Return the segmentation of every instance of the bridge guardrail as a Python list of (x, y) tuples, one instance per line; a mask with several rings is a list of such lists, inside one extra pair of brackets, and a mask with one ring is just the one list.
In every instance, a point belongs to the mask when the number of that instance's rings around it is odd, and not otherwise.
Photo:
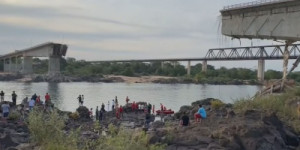
[(233, 4), (235, 5), (224, 6), (222, 10), (220, 11), (224, 11), (234, 9), (238, 9), (250, 7), (265, 5), (277, 3), (282, 2), (295, 1), (293, 0), (257, 0), (259, 1), (254, 1), (245, 3)]

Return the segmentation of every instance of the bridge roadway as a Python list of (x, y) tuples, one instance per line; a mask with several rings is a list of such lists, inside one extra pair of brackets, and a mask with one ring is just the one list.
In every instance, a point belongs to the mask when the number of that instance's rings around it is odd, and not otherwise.
[[(191, 67), (191, 61), (203, 61), (202, 66), (202, 71), (205, 72), (207, 71), (207, 61), (237, 61), (258, 60), (258, 70), (257, 74), (258, 80), (262, 81), (264, 80), (265, 60), (278, 60), (283, 58), (284, 49), (285, 45), (267, 45), (265, 46), (258, 46), (244, 47), (222, 48), (209, 49), (205, 57), (199, 58), (177, 58), (155, 59), (148, 59), (116, 60), (112, 60), (92, 61), (88, 61), (88, 62), (96, 64), (96, 63), (115, 62), (115, 63), (120, 62), (161, 62), (163, 67), (164, 62), (181, 62), (186, 61), (188, 62), (187, 69), (187, 74), (190, 75)], [(300, 50), (299, 48), (300, 44), (295, 44), (288, 47), (289, 53), (290, 55), (289, 59), (297, 59), (300, 55)]]

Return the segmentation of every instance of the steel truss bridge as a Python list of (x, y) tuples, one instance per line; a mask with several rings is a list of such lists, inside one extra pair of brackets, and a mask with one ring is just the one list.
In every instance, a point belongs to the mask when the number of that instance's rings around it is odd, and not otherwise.
[[(240, 60), (238, 61), (247, 60), (274, 60), (283, 59), (283, 54), (285, 46), (286, 45), (268, 45), (264, 46), (255, 46), (243, 47), (223, 48), (219, 48), (209, 49), (205, 57), (195, 58), (177, 58), (155, 59), (146, 59), (124, 60), (114, 60), (92, 61), (88, 61), (92, 63), (113, 62), (148, 62), (163, 61), (161, 62), (168, 61), (221, 61), (235, 61)], [(298, 56), (300, 56), (300, 44), (295, 44), (288, 47), (290, 55), (289, 59), (297, 59)]]

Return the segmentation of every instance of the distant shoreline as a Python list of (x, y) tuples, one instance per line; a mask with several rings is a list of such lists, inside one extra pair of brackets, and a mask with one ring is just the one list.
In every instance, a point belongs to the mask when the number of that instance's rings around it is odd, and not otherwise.
[(132, 77), (120, 75), (102, 75), (80, 76), (70, 76), (60, 75), (52, 76), (35, 74), (31, 75), (11, 74), (2, 73), (1, 75), (0, 73), (0, 81), (4, 81), (27, 82), (53, 82), (57, 83), (64, 82), (83, 82), (116, 83), (148, 83), (171, 84), (200, 84), (223, 85), (262, 85), (255, 80), (245, 80), (231, 79), (224, 80), (212, 79), (206, 79), (203, 81), (198, 81), (198, 82), (191, 78), (183, 77), (178, 77), (158, 76), (152, 75), (148, 76), (144, 76)]

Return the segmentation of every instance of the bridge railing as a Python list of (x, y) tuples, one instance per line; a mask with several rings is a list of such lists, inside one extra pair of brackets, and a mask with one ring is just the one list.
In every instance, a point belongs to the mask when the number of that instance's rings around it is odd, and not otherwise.
[(244, 3), (237, 4), (226, 6), (225, 5), (221, 11), (224, 11), (234, 9), (246, 8), (251, 7), (265, 5), (277, 3), (282, 2), (295, 1), (293, 0), (259, 0), (255, 1)]

